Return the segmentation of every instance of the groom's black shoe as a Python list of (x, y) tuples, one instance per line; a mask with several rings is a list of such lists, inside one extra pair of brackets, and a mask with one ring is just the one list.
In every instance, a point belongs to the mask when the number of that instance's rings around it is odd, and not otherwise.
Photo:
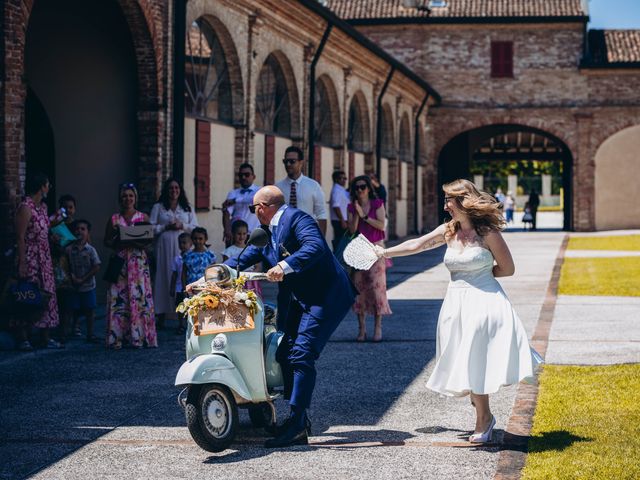
[(295, 425), (291, 424), (289, 428), (285, 432), (273, 439), (268, 439), (265, 443), (265, 448), (282, 448), (297, 445), (308, 445), (308, 434), (306, 428), (298, 429)]
[[(289, 428), (293, 421), (292, 417), (288, 417), (281, 425), (277, 425), (268, 429), (267, 428), (267, 432), (274, 437), (278, 437), (284, 434)], [(305, 425), (308, 436), (311, 436), (311, 423), (308, 416), (306, 416), (305, 421)]]

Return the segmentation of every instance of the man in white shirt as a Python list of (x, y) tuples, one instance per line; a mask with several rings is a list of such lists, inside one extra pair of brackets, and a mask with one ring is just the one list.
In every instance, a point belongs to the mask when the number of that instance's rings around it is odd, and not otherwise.
[(341, 171), (334, 171), (332, 175), (332, 179), (334, 183), (331, 191), (329, 203), (330, 207), (330, 218), (334, 233), (332, 244), (334, 252), (343, 235), (347, 228), (347, 208), (350, 202), (350, 197), (349, 192), (344, 188), (347, 178), (345, 172)]
[(325, 205), (325, 197), (321, 187), (318, 182), (302, 174), (302, 169), (304, 162), (304, 157), (301, 149), (295, 146), (291, 146), (286, 149), (283, 161), (287, 174), (286, 178), (276, 183), (276, 186), (283, 192), (286, 203), (292, 207), (297, 208), (310, 215), (316, 220), (323, 235), (326, 233), (326, 223), (327, 217)]
[(223, 222), (224, 234), (223, 239), (227, 247), (232, 241), (232, 237), (231, 226), (235, 220), (243, 220), (248, 224), (248, 234), (260, 225), (259, 221), (256, 216), (250, 212), (248, 207), (253, 204), (254, 195), (260, 188), (252, 183), (256, 180), (252, 165), (248, 163), (243, 163), (239, 168), (238, 175), (240, 188), (232, 189), (228, 194), (223, 206)]

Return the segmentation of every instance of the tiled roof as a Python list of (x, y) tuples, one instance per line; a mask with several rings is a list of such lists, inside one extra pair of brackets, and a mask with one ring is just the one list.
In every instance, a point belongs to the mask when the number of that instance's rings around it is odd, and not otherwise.
[(608, 66), (623, 66), (633, 64), (640, 64), (640, 30), (599, 30), (595, 29), (588, 32), (588, 52), (584, 62), (585, 66), (605, 67)]
[(609, 63), (618, 62), (640, 62), (640, 30), (605, 30), (604, 33), (606, 48), (607, 60)]
[(565, 17), (586, 16), (582, 0), (445, 0), (445, 7), (432, 7), (428, 9), (429, 0), (415, 0), (416, 7), (408, 8), (404, 6), (405, 0), (326, 0), (327, 7), (340, 17), (348, 20), (363, 19), (423, 18), (440, 18), (445, 19), (495, 17)]

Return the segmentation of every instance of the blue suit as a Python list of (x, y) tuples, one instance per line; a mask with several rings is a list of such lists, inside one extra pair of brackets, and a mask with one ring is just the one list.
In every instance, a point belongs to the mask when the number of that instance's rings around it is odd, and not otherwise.
[[(283, 370), (285, 398), (290, 398), (290, 405), (301, 408), (309, 408), (316, 377), (315, 363), (331, 335), (352, 306), (357, 292), (351, 281), (330, 250), (315, 220), (307, 214), (295, 208), (289, 207), (282, 212), (276, 231), (269, 244), (263, 248), (249, 246), (239, 260), (240, 268), (244, 269), (261, 261), (272, 267), (283, 260), (293, 269), (279, 285), (278, 300), (278, 329), (286, 333), (277, 352), (277, 359)], [(225, 263), (234, 267), (238, 264), (237, 259), (230, 259)]]

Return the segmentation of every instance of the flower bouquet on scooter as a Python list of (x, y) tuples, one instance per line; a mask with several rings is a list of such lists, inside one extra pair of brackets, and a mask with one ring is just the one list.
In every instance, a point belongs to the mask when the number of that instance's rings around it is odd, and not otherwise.
[(260, 308), (257, 296), (253, 291), (244, 288), (246, 278), (240, 277), (224, 284), (214, 281), (205, 281), (193, 287), (193, 295), (184, 299), (175, 310), (179, 313), (186, 313), (192, 318), (195, 335), (202, 335), (232, 331), (254, 329), (253, 316)]

